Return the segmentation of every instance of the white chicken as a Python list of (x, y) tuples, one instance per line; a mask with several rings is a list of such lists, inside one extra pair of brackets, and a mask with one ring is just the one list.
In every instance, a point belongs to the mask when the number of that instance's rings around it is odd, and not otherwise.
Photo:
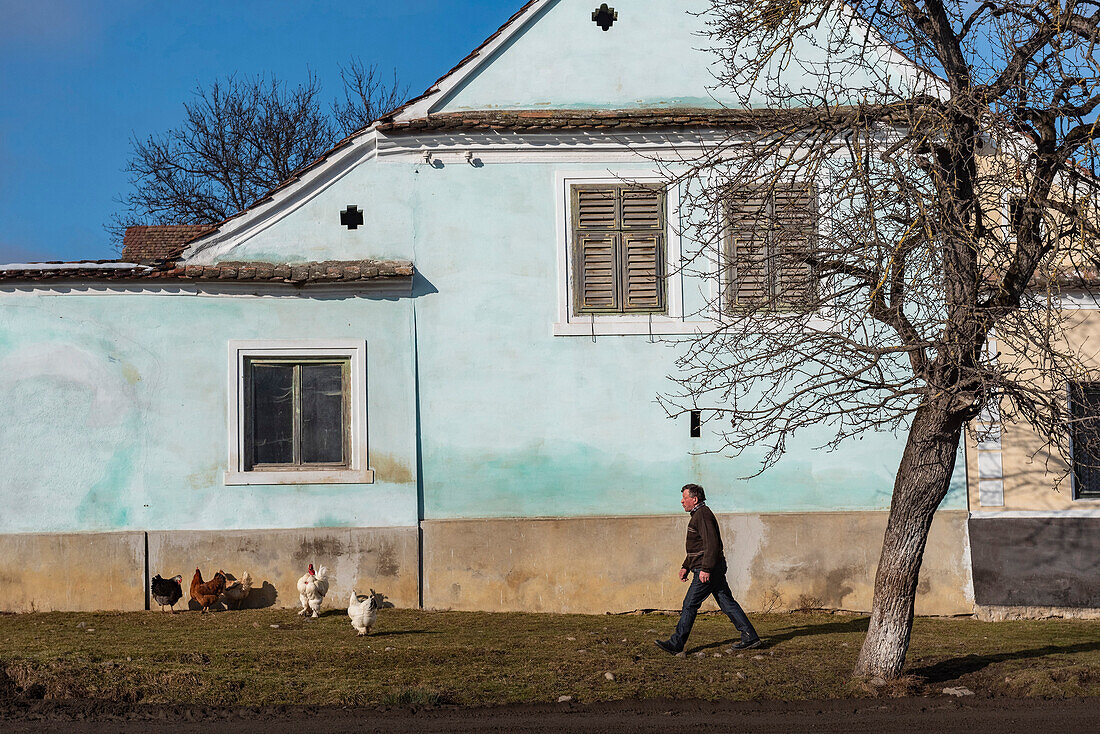
[(369, 633), (376, 620), (377, 610), (374, 591), (372, 588), (368, 596), (360, 596), (353, 590), (350, 597), (348, 608), (348, 614), (351, 619), (351, 624), (357, 631), (358, 636), (364, 636)]
[(297, 588), (299, 592), (302, 609), (297, 613), (303, 617), (312, 609), (312, 618), (318, 618), (318, 611), (329, 588), (328, 571), (327, 567), (321, 566), (318, 572), (314, 572), (314, 566), (310, 562), (306, 573), (297, 581)]

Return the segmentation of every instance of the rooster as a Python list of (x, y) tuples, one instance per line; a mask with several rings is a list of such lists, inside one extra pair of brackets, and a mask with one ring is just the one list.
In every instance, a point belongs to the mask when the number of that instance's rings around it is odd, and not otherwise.
[(204, 583), (199, 569), (197, 567), (191, 583), (190, 590), (191, 599), (200, 604), (202, 614), (212, 605), (217, 602), (220, 595), (226, 588), (226, 577), (219, 571), (215, 573), (211, 581)]
[[(252, 576), (246, 571), (241, 577), (228, 584), (222, 593), (227, 607), (239, 610), (242, 606), (250, 591), (252, 586)], [(225, 573), (219, 570), (219, 573)]]
[(154, 601), (159, 605), (162, 612), (164, 606), (169, 606), (174, 615), (174, 604), (178, 602), (183, 596), (182, 587), (183, 576), (178, 575), (169, 579), (163, 579), (158, 573), (151, 581), (150, 587)]
[(371, 588), (369, 596), (361, 597), (353, 590), (350, 597), (348, 608), (348, 614), (351, 619), (351, 624), (357, 631), (358, 636), (364, 636), (369, 633), (376, 620), (377, 610), (374, 590)]
[(317, 618), (319, 609), (328, 590), (329, 585), (327, 567), (320, 566), (319, 572), (315, 572), (312, 562), (308, 567), (307, 572), (297, 581), (297, 588), (299, 592), (302, 609), (297, 613), (302, 617), (312, 610), (312, 618)]

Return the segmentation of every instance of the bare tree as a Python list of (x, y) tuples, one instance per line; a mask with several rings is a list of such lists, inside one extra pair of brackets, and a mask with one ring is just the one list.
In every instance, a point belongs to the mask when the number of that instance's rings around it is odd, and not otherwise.
[(875, 585), (869, 629), (854, 673), (894, 678), (902, 669), (910, 637), (918, 575), (933, 514), (948, 492), (961, 436), (968, 425), (980, 432), (991, 411), (1002, 410), (1033, 425), (1051, 452), (1068, 450), (1066, 386), (1086, 370), (1059, 308), (1063, 288), (1091, 288), (1097, 271), (1096, 108), (1100, 105), (1099, 2), (982, 2), (919, 0), (802, 3), (791, 0), (714, 0), (705, 18), (721, 62), (718, 81), (745, 109), (740, 130), (696, 159), (669, 168), (668, 176), (682, 187), (682, 210), (694, 212), (685, 233), (684, 271), (722, 283), (704, 310), (715, 326), (683, 347), (673, 388), (662, 398), (670, 415), (694, 409), (712, 410), (728, 424), (717, 451), (758, 458), (761, 472), (781, 458), (792, 435), (811, 426), (832, 428), (826, 450), (868, 430), (900, 430), (908, 435), (895, 482)]
[(341, 67), (341, 79), (343, 83), (344, 101), (336, 100), (332, 106), (334, 119), (342, 132), (347, 135), (366, 126), (400, 106), (408, 96), (408, 86), (400, 86), (395, 69), (388, 85), (382, 80), (381, 73), (375, 65), (365, 66), (360, 58), (352, 58), (348, 65)]
[(239, 78), (234, 76), (195, 89), (193, 100), (184, 103), (186, 121), (165, 133), (132, 140), (133, 153), (125, 169), (130, 175), (131, 190), (120, 199), (123, 209), (106, 228), (120, 240), (127, 226), (135, 224), (214, 224), (254, 203), (304, 165), (316, 159), (340, 139), (365, 126), (400, 103), (406, 90), (397, 88), (396, 72), (392, 85), (383, 84), (376, 69), (354, 59), (340, 71), (345, 87), (345, 100), (326, 111), (318, 78), (311, 71), (304, 82), (292, 88), (276, 77)]

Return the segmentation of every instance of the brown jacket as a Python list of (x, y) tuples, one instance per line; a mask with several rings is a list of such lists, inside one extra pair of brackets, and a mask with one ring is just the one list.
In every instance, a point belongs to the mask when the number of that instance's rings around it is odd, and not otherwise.
[(687, 554), (682, 567), (690, 571), (697, 568), (705, 571), (723, 573), (727, 570), (723, 550), (723, 545), (717, 521), (711, 510), (704, 504), (700, 504), (692, 511), (687, 530), (686, 543)]

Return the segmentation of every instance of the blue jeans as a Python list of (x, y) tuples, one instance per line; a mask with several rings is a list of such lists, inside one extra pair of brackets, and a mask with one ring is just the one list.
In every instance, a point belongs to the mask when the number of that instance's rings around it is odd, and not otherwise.
[(711, 572), (709, 582), (703, 583), (699, 578), (699, 570), (693, 570), (693, 579), (686, 593), (680, 618), (675, 631), (669, 641), (677, 650), (683, 650), (694, 623), (699, 608), (709, 595), (713, 595), (720, 608), (729, 618), (741, 634), (741, 642), (751, 642), (757, 639), (758, 635), (739, 604), (733, 597), (724, 573)]

